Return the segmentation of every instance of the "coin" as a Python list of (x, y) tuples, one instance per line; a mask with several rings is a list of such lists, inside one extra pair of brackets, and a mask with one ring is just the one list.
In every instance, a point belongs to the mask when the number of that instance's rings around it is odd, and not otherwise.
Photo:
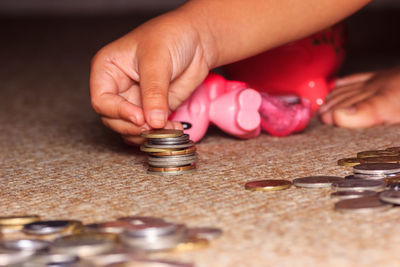
[(183, 135), (183, 131), (182, 130), (168, 129), (159, 129), (155, 130), (145, 131), (141, 133), (141, 136), (145, 138), (166, 138), (177, 137)]
[(141, 232), (136, 231), (125, 231), (120, 235), (120, 239), (123, 244), (127, 246), (138, 250), (147, 251), (157, 251), (171, 249), (175, 247), (180, 243), (186, 240), (188, 231), (185, 225), (180, 224), (175, 226), (174, 230), (168, 229), (168, 232), (164, 229), (161, 231), (155, 229), (151, 230), (145, 230)]
[(396, 183), (400, 183), (400, 176), (397, 176), (393, 177), (386, 177), (384, 181), (385, 181), (386, 184)]
[(192, 141), (190, 141), (182, 144), (162, 145), (152, 144), (148, 142), (145, 142), (143, 145), (145, 149), (149, 148), (160, 149), (181, 149), (190, 147), (194, 145), (194, 142)]
[(185, 166), (179, 167), (172, 167), (168, 168), (158, 167), (149, 167), (147, 173), (151, 174), (166, 175), (175, 175), (187, 173), (192, 171), (195, 169), (195, 165), (194, 164), (192, 165)]
[(380, 156), (376, 157), (370, 157), (360, 159), (361, 163), (400, 163), (400, 156)]
[(34, 251), (24, 250), (16, 250), (10, 249), (0, 248), (0, 266), (11, 266), (9, 265), (16, 266), (11, 264), (18, 264), (23, 262), (29, 259), (34, 253)]
[(29, 263), (26, 267), (41, 266), (52, 266), (57, 267), (78, 266), (80, 267), (80, 261), (79, 257), (75, 255), (63, 254), (52, 253), (48, 253), (46, 254), (40, 254), (36, 256), (31, 259), (29, 259)]
[(40, 217), (37, 215), (18, 215), (16, 216), (8, 216), (0, 217), (0, 225), (22, 225), (38, 221), (40, 220)]
[(400, 183), (390, 183), (389, 185), (388, 183), (386, 187), (391, 190), (398, 191), (400, 191)]
[(87, 230), (100, 232), (105, 233), (110, 233), (117, 234), (121, 233), (126, 229), (133, 226), (130, 222), (126, 221), (112, 221), (108, 222), (96, 223), (85, 225), (85, 227)]
[(246, 183), (245, 185), (245, 189), (252, 191), (273, 191), (282, 190), (290, 188), (292, 184), (290, 181), (286, 180), (259, 180), (255, 181), (251, 181)]
[(186, 143), (190, 141), (189, 136), (188, 134), (184, 134), (182, 135), (177, 137), (163, 138), (149, 139), (148, 142), (152, 144), (165, 145), (170, 145)]
[(375, 175), (365, 174), (356, 173), (353, 175), (355, 179), (364, 179), (377, 180), (381, 180), (387, 177), (383, 174), (379, 174)]
[(331, 194), (331, 198), (340, 199), (338, 200), (350, 199), (368, 196), (374, 196), (378, 193), (375, 191), (370, 191), (366, 190), (368, 191), (338, 191)]
[(205, 248), (209, 246), (209, 241), (206, 239), (199, 238), (195, 237), (189, 237), (188, 239), (178, 244), (173, 250), (175, 252), (181, 252), (194, 250), (201, 249)]
[(379, 195), (380, 200), (384, 201), (385, 202), (393, 204), (400, 205), (400, 191), (396, 190), (388, 190), (381, 192)]
[(357, 158), (365, 158), (372, 157), (389, 156), (398, 156), (399, 154), (398, 152), (386, 150), (369, 150), (371, 151), (366, 151), (358, 152), (357, 154)]
[(389, 151), (400, 152), (400, 147), (390, 147), (385, 150)]
[(82, 226), (82, 223), (78, 221), (74, 220), (50, 220), (48, 221), (40, 221), (27, 224), (25, 224), (22, 231), (28, 234), (39, 235), (45, 235), (69, 231), (73, 231), (78, 228)]
[(374, 180), (354, 179), (345, 179), (342, 181), (340, 181), (332, 183), (332, 187), (334, 190), (341, 191), (358, 191), (373, 190), (371, 191), (383, 189), (385, 185), (384, 181), (380, 180)]
[(0, 246), (6, 249), (21, 250), (36, 251), (40, 251), (47, 250), (50, 246), (51, 243), (47, 241), (36, 239), (19, 239), (17, 240), (5, 240), (0, 243)]
[(134, 225), (153, 224), (164, 223), (165, 221), (164, 219), (156, 217), (142, 216), (130, 216), (126, 217), (121, 217), (116, 220), (119, 221), (126, 221)]
[(164, 222), (160, 222), (148, 224), (139, 224), (135, 226), (137, 227), (130, 229), (126, 229), (125, 232), (131, 236), (157, 236), (169, 234), (175, 231), (180, 226), (176, 224), (163, 221)]
[(222, 230), (218, 228), (208, 227), (195, 227), (193, 228), (189, 228), (188, 231), (188, 236), (190, 236), (202, 239), (213, 240), (219, 237), (223, 234), (223, 231)]
[(193, 154), (196, 152), (196, 147), (192, 146), (185, 149), (175, 150), (167, 150), (163, 152), (155, 152), (151, 153), (151, 155), (158, 156), (174, 156), (178, 155)]
[(111, 251), (116, 245), (117, 235), (113, 234), (99, 233), (82, 233), (78, 234), (70, 235), (56, 239), (52, 245), (51, 250), (52, 252), (65, 254), (76, 255), (82, 257), (96, 255), (107, 252)]
[(167, 153), (175, 151), (179, 151), (183, 149), (178, 149), (162, 148), (157, 148), (147, 147), (143, 145), (141, 145), (140, 148), (141, 151), (149, 153)]
[(400, 164), (394, 163), (372, 163), (370, 164), (360, 164), (353, 167), (354, 173), (371, 174), (386, 174), (400, 172)]
[(332, 183), (335, 182), (342, 181), (345, 179), (344, 178), (336, 176), (311, 176), (307, 177), (297, 178), (293, 180), (293, 184), (298, 187), (309, 188), (318, 188), (331, 187)]
[(194, 164), (197, 160), (197, 156), (195, 155), (182, 155), (178, 156), (171, 156), (165, 157), (149, 156), (148, 158), (148, 162), (149, 166), (154, 167), (163, 167), (167, 168), (172, 167), (177, 167)]
[(380, 200), (378, 196), (367, 196), (369, 197), (364, 197), (351, 199), (343, 200), (340, 201), (335, 204), (335, 210), (346, 213), (350, 212), (355, 213), (370, 213), (380, 211), (384, 211), (389, 209), (393, 206), (392, 205), (385, 203), (381, 201)]
[(351, 167), (355, 166), (361, 163), (359, 158), (346, 158), (338, 160), (337, 164), (340, 166), (344, 166)]

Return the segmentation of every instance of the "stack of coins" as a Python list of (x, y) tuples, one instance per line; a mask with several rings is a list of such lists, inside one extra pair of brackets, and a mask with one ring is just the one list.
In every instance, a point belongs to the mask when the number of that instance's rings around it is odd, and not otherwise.
[(148, 173), (160, 175), (177, 175), (192, 172), (196, 167), (197, 156), (196, 155), (196, 149), (188, 134), (184, 134), (181, 130), (164, 130), (155, 130), (143, 132), (140, 136), (147, 138), (147, 141), (141, 146), (141, 150), (148, 153)]
[(105, 222), (100, 222), (84, 225), (80, 221), (72, 220), (57, 220), (41, 221), (39, 216), (20, 216), (0, 217), (0, 222), (21, 226), (17, 230), (15, 226), (13, 231), (5, 231), (0, 239), (0, 266), (18, 264), (17, 266), (108, 266), (115, 264), (130, 264), (134, 266), (147, 264), (152, 265), (191, 267), (192, 264), (153, 259), (148, 257), (148, 253), (159, 251), (169, 251), (173, 252), (184, 251), (207, 247), (210, 241), (220, 236), (222, 232), (219, 228), (203, 227), (188, 228), (185, 224), (179, 224), (166, 221), (161, 218), (136, 216), (119, 218), (113, 221)]
[(400, 173), (400, 164), (398, 163), (372, 163), (370, 164), (360, 164), (353, 167), (354, 174), (354, 178), (371, 179), (383, 179), (398, 176)]

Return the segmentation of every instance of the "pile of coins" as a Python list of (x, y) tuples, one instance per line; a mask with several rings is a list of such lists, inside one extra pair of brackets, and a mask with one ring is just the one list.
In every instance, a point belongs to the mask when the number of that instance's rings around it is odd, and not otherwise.
[(188, 134), (184, 134), (182, 130), (168, 130), (164, 129), (160, 130), (145, 131), (140, 135), (148, 140), (141, 146), (140, 150), (149, 153), (148, 160), (148, 174), (167, 175), (177, 175), (192, 172), (196, 167), (197, 156), (196, 155), (196, 149)]
[(193, 264), (149, 258), (149, 253), (153, 252), (168, 251), (177, 252), (207, 247), (210, 241), (219, 237), (222, 233), (221, 229), (205, 227), (190, 228), (183, 224), (178, 224), (166, 221), (161, 218), (136, 216), (119, 218), (113, 221), (103, 222), (84, 225), (79, 221), (73, 220), (40, 220), (40, 216), (22, 216), (0, 217), (0, 227), (1, 231), (0, 242), (0, 266), (16, 265), (23, 266), (110, 266), (116, 264), (125, 264), (122, 266), (152, 266), (158, 264), (162, 266), (189, 267)]
[(353, 167), (353, 173), (345, 177), (331, 176), (313, 176), (297, 178), (291, 182), (287, 180), (269, 180), (251, 181), (245, 184), (245, 189), (255, 191), (270, 191), (288, 189), (292, 184), (301, 188), (330, 188), (335, 191), (331, 193), (331, 198), (339, 201), (335, 203), (334, 210), (342, 212), (363, 213), (388, 210), (395, 204), (400, 205), (400, 147), (392, 147), (385, 150), (364, 151), (357, 153), (357, 157), (341, 159), (337, 162), (339, 166), (349, 166)]

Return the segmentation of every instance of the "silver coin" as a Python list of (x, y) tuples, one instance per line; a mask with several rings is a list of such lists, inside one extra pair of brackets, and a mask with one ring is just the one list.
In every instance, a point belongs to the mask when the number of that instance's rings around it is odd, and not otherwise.
[(153, 236), (157, 236), (166, 235), (176, 231), (176, 230), (178, 226), (177, 224), (171, 223), (165, 221), (163, 222), (158, 223), (146, 224), (136, 225), (136, 227), (131, 229), (126, 229), (124, 232), (128, 235), (134, 237)]
[(107, 252), (111, 251), (116, 245), (116, 237), (112, 234), (96, 233), (98, 234), (90, 233), (82, 233), (80, 234), (70, 235), (59, 238), (54, 241), (51, 247), (51, 251), (55, 253), (67, 254), (74, 255), (81, 257), (96, 255)]
[(393, 206), (392, 205), (385, 203), (381, 201), (380, 200), (378, 196), (367, 196), (369, 197), (364, 197), (351, 199), (343, 200), (340, 201), (335, 204), (335, 210), (346, 213), (371, 213), (380, 211), (384, 211), (389, 209)]
[(27, 260), (33, 255), (34, 255), (34, 251), (32, 250), (17, 250), (2, 248), (0, 248), (0, 266), (8, 266), (14, 264), (18, 264), (23, 262)]
[(385, 175), (387, 178), (400, 176), (400, 173), (390, 173)]
[(123, 244), (127, 246), (138, 250), (147, 251), (157, 251), (169, 249), (176, 247), (180, 243), (187, 239), (188, 231), (186, 225), (177, 225), (174, 231), (170, 232), (160, 235), (135, 235), (137, 234), (132, 235), (132, 233), (128, 231), (124, 231), (120, 236), (120, 239)]
[(341, 177), (333, 176), (311, 176), (307, 177), (297, 178), (293, 180), (293, 184), (298, 187), (309, 188), (318, 188), (331, 187), (332, 183), (335, 182), (345, 180)]
[(193, 141), (189, 141), (188, 143), (176, 145), (160, 145), (150, 144), (147, 142), (144, 143), (144, 147), (152, 148), (163, 149), (180, 149), (190, 147), (194, 145)]
[(353, 167), (354, 173), (371, 174), (387, 174), (396, 173), (400, 172), (400, 164), (396, 163), (371, 163), (367, 164), (360, 164)]
[(331, 194), (331, 198), (342, 200), (346, 199), (361, 198), (359, 197), (373, 196), (377, 195), (377, 192), (375, 191), (338, 191)]
[(190, 165), (194, 163), (196, 163), (196, 161), (190, 160), (186, 161), (178, 161), (162, 162), (148, 162), (149, 166), (154, 167), (168, 168), (179, 167)]
[(51, 243), (47, 241), (36, 239), (19, 239), (17, 240), (5, 240), (0, 243), (0, 246), (7, 249), (19, 250), (36, 251), (40, 251), (47, 250), (50, 246)]
[(206, 227), (195, 227), (193, 228), (189, 228), (188, 231), (188, 236), (194, 237), (202, 239), (213, 240), (219, 237), (223, 234), (223, 231), (222, 230), (218, 228)]
[(373, 174), (375, 175), (367, 174), (356, 173), (353, 175), (355, 179), (363, 179), (378, 180), (386, 178), (387, 177), (383, 174)]
[(156, 224), (163, 223), (166, 221), (162, 218), (146, 216), (129, 216), (127, 217), (123, 217), (117, 218), (117, 221), (126, 221), (130, 223), (130, 224), (137, 225)]
[(25, 224), (22, 231), (29, 234), (38, 235), (44, 235), (56, 233), (60, 232), (71, 226), (71, 225), (76, 223), (80, 223), (79, 221), (69, 220), (52, 220), (48, 221), (40, 221), (27, 224)]
[(393, 204), (400, 205), (400, 191), (394, 190), (388, 190), (381, 192), (379, 195), (380, 200), (381, 200), (385, 202)]
[(188, 133), (183, 135), (178, 137), (162, 138), (148, 139), (148, 143), (158, 145), (156, 144), (163, 145), (169, 145), (178, 144), (182, 144), (186, 143), (190, 141)]
[(385, 185), (385, 182), (381, 180), (375, 180), (355, 179), (345, 179), (342, 181), (340, 181), (332, 183), (332, 189), (339, 191), (358, 191), (373, 190), (371, 191), (377, 190), (384, 189)]
[(71, 266), (76, 267), (81, 266), (79, 257), (75, 255), (63, 254), (59, 254), (50, 253), (46, 254), (40, 254), (28, 260), (30, 261), (26, 263), (22, 266), (27, 267), (41, 267), (46, 266), (69, 267)]

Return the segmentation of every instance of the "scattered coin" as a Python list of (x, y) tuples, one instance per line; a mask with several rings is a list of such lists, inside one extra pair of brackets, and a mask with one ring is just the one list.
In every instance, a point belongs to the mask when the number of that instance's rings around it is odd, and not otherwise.
[(36, 239), (21, 239), (17, 240), (5, 240), (0, 243), (1, 248), (16, 250), (33, 251), (37, 252), (47, 250), (50, 246), (51, 243), (47, 241)]
[(393, 206), (392, 205), (385, 203), (381, 201), (380, 200), (378, 196), (367, 196), (369, 197), (364, 197), (351, 199), (343, 200), (340, 201), (335, 204), (335, 210), (345, 213), (373, 213), (379, 211), (384, 211), (389, 209)]
[(188, 236), (195, 237), (201, 239), (213, 240), (219, 237), (223, 234), (223, 231), (222, 230), (218, 228), (208, 227), (196, 227), (194, 228), (189, 228), (188, 232)]
[(331, 198), (342, 200), (346, 199), (361, 198), (359, 197), (373, 196), (377, 195), (377, 192), (375, 191), (336, 191), (338, 192), (334, 192), (331, 194)]
[(252, 191), (274, 191), (287, 189), (291, 187), (292, 184), (293, 183), (287, 180), (259, 180), (257, 181), (251, 181), (246, 183), (245, 185), (245, 189)]
[(375, 180), (355, 179), (343, 179), (343, 181), (340, 181), (332, 183), (332, 189), (339, 191), (358, 191), (373, 190), (371, 191), (384, 189), (385, 185), (384, 181), (380, 180)]
[(356, 173), (353, 175), (354, 179), (363, 179), (378, 180), (382, 180), (386, 178), (386, 175), (382, 174), (377, 174), (373, 175), (367, 174)]
[(178, 137), (183, 135), (183, 131), (182, 130), (168, 129), (157, 129), (159, 130), (155, 130), (145, 131), (141, 133), (141, 136), (145, 138), (150, 138), (154, 139), (159, 138), (169, 138)]
[(318, 188), (331, 187), (332, 183), (345, 180), (341, 177), (335, 176), (311, 176), (307, 177), (297, 178), (293, 180), (293, 184), (298, 187), (309, 188)]
[(358, 152), (357, 154), (357, 158), (364, 158), (373, 157), (390, 156), (398, 156), (399, 154), (399, 153), (395, 151), (383, 150), (372, 150), (370, 151), (366, 151)]
[(346, 158), (338, 160), (337, 164), (340, 166), (346, 166), (351, 167), (355, 166), (359, 164), (361, 164), (361, 162), (359, 158)]
[(393, 204), (400, 205), (400, 191), (396, 190), (388, 190), (381, 192), (379, 195), (380, 200), (384, 201), (385, 202)]
[(188, 239), (183, 242), (179, 243), (173, 250), (175, 252), (181, 252), (194, 250), (206, 248), (209, 246), (209, 241), (206, 239), (204, 239), (196, 237), (189, 237)]
[(369, 174), (373, 175), (376, 174), (384, 174), (399, 173), (400, 171), (400, 164), (394, 163), (373, 163), (369, 164), (360, 164), (353, 167), (354, 173)]
[(27, 224), (25, 224), (22, 231), (28, 234), (39, 235), (45, 235), (57, 233), (62, 232), (66, 232), (73, 231), (81, 227), (82, 227), (82, 223), (78, 221), (74, 220), (54, 220), (50, 221), (40, 221)]
[(40, 217), (36, 215), (18, 215), (16, 216), (6, 216), (0, 217), (0, 225), (22, 225), (38, 221), (40, 220)]

